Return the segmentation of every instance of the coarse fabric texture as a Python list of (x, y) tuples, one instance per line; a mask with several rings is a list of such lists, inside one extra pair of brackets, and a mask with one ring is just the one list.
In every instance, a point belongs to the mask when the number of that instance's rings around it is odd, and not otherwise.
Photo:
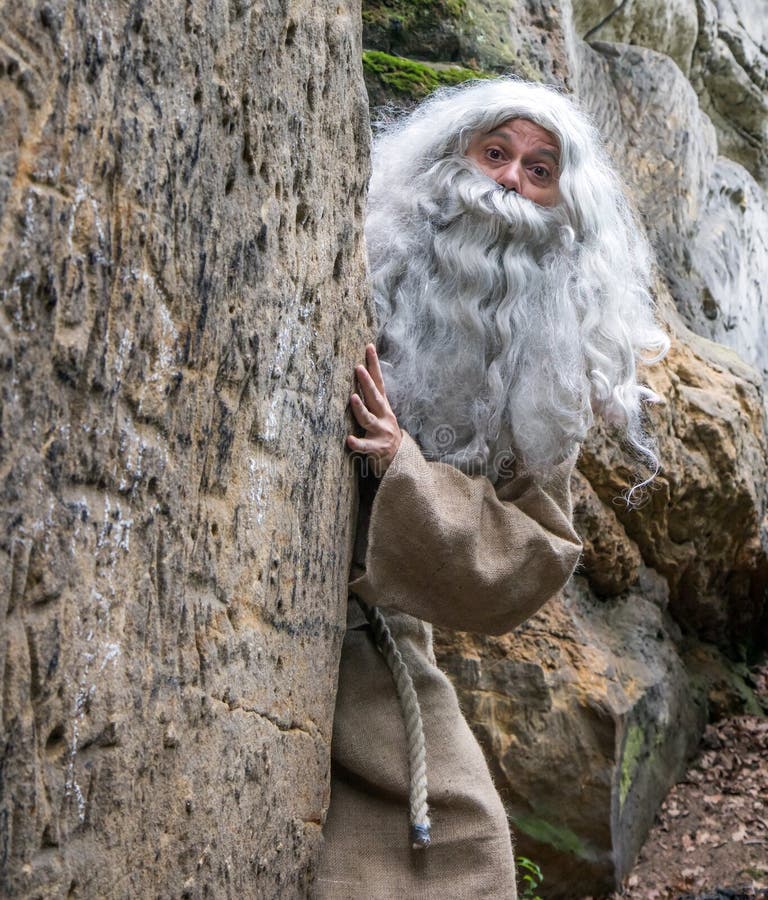
[(374, 645), (370, 629), (355, 600), (350, 601), (347, 631), (342, 650), (332, 746), (331, 802), (324, 830), (325, 843), (313, 896), (321, 900), (516, 898), (514, 859), (507, 819), (481, 750), (460, 712), (454, 688), (435, 663), (429, 622), (464, 630), (505, 633), (530, 616), (565, 584), (577, 562), (581, 546), (571, 524), (570, 474), (576, 457), (561, 462), (543, 481), (524, 473), (493, 483), (483, 476), (469, 476), (446, 464), (426, 461), (415, 442), (407, 434), (374, 497), (366, 530), (366, 510), (361, 510), (362, 541), (349, 590), (382, 610), (414, 681), (422, 711), (426, 741), (432, 845), (421, 852), (410, 848), (408, 813), (409, 776), (405, 730), (391, 673)]

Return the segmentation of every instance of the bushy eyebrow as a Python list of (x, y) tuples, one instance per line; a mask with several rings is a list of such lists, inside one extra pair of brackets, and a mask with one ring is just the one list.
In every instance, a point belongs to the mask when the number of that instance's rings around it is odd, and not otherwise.
[[(559, 165), (559, 154), (545, 147), (540, 147), (531, 152), (532, 154), (538, 156), (544, 156), (552, 160), (555, 165)], [(486, 133), (485, 137), (493, 137), (508, 141), (507, 135), (502, 130), (494, 130)]]
[(534, 151), (533, 151), (535, 155), (548, 157), (553, 161), (555, 165), (559, 165), (559, 155), (553, 151), (543, 147), (542, 148), (538, 148)]

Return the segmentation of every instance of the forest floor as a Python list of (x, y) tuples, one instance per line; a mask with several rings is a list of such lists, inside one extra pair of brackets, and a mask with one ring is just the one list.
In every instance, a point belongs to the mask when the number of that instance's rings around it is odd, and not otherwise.
[[(707, 727), (702, 743), (683, 780), (672, 788), (658, 813), (655, 824), (622, 891), (613, 894), (611, 900), (744, 900), (752, 898), (768, 899), (768, 718), (745, 715), (724, 719)], [(756, 671), (757, 693), (763, 703), (768, 699), (768, 665)]]

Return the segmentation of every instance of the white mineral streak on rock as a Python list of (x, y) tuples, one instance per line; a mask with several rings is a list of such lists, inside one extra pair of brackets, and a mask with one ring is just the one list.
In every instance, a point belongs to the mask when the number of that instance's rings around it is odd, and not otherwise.
[[(76, 761), (81, 730), (88, 706), (93, 700), (97, 690), (97, 682), (109, 663), (114, 662), (120, 655), (120, 644), (107, 642), (102, 645), (100, 653), (85, 649), (81, 655), (83, 670), (74, 701), (65, 784), (65, 797), (74, 799), (77, 808), (78, 818), (81, 824), (86, 820), (86, 799), (76, 777)], [(93, 660), (101, 657), (95, 681), (89, 676)], [(94, 634), (91, 629), (85, 637), (86, 646), (91, 646)]]
[(249, 491), (249, 499), (248, 506), (249, 514), (255, 511), (255, 519), (258, 526), (263, 526), (269, 494), (270, 486), (273, 482), (276, 467), (274, 461), (266, 457), (260, 452), (248, 459)]

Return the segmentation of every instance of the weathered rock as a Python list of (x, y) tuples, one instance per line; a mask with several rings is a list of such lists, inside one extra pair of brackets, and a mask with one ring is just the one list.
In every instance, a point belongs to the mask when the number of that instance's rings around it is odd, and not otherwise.
[(768, 201), (763, 190), (740, 165), (717, 155), (716, 131), (701, 110), (691, 86), (667, 57), (647, 49), (624, 46), (597, 44), (580, 50), (579, 87), (591, 112), (605, 136), (636, 201), (639, 212), (654, 245), (659, 262), (682, 316), (692, 329), (737, 350), (744, 360), (765, 374), (768, 370)]
[[(633, 45), (654, 50), (674, 60), (684, 75), (689, 76), (702, 108), (714, 124), (718, 139), (719, 153), (745, 166), (765, 189), (768, 177), (768, 51), (768, 4), (763, 0), (676, 0), (672, 2), (630, 0), (620, 3), (609, 0), (591, 0), (586, 3), (573, 4), (573, 24), (576, 34), (585, 41)], [(640, 68), (635, 74), (642, 78), (646, 75)]]
[(6, 896), (298, 896), (307, 888), (326, 804), (330, 730), (347, 572), (351, 483), (342, 448), (349, 375), (367, 326), (360, 236), (368, 131), (355, 12), (344, 3), (302, 3), (265, 9), (246, 2), (81, 4), (3, 4), (0, 49), (0, 352), (2, 427), (0, 434), (2, 751), (0, 803), (0, 893)]
[(363, 45), (391, 54), (403, 56), (414, 56), (426, 60), (456, 61), (461, 57), (459, 32), (464, 10), (464, 0), (421, 0), (417, 3), (410, 0), (367, 0), (362, 5)]
[(545, 896), (567, 900), (612, 889), (629, 870), (672, 779), (682, 774), (686, 757), (694, 748), (705, 719), (704, 703), (692, 703), (688, 678), (670, 636), (663, 609), (647, 598), (647, 594), (663, 597), (663, 581), (651, 571), (646, 571), (635, 589), (606, 604), (594, 601), (584, 582), (576, 578), (563, 599), (554, 601), (512, 634), (497, 639), (440, 631), (436, 638), (440, 662), (457, 686), (462, 707), (485, 749), (496, 784), (510, 813), (518, 853), (540, 862), (545, 872)]
[(702, 304), (698, 283), (692, 282), (690, 244), (704, 210), (708, 188), (717, 160), (717, 142), (713, 126), (699, 108), (695, 92), (671, 59), (650, 49), (621, 45), (597, 44), (579, 50), (578, 91), (608, 144), (612, 156), (629, 188), (673, 295), (687, 321), (695, 321)]
[(461, 30), (461, 46), (462, 58), (472, 60), (482, 68), (497, 72), (511, 71), (518, 76), (532, 80), (561, 83), (568, 79), (568, 52), (562, 4), (532, 0), (465, 0), (465, 10)]
[(720, 153), (745, 166), (765, 189), (768, 185), (768, 36), (768, 3), (764, 0), (697, 0), (699, 22), (698, 37), (693, 56), (691, 80), (699, 96), (703, 110), (710, 116), (717, 130)]
[(574, 526), (581, 537), (584, 546), (578, 570), (585, 575), (596, 596), (616, 596), (636, 582), (642, 558), (636, 544), (630, 539), (617, 517), (613, 506), (601, 502), (588, 480), (576, 469), (572, 478)]
[(568, 62), (562, 11), (558, 3), (524, 0), (427, 0), (413, 4), (411, 0), (367, 0), (363, 4), (363, 37), (365, 46), (392, 54), (440, 63), (455, 63), (492, 72), (510, 71), (528, 79), (560, 82), (567, 78)]
[(768, 386), (768, 200), (765, 193), (739, 164), (722, 157), (717, 162), (709, 182), (701, 216), (690, 244), (691, 280), (697, 291), (699, 301), (688, 309), (687, 319), (695, 331), (736, 350), (742, 358), (762, 374), (764, 384)]
[(764, 641), (760, 629), (764, 614), (764, 593), (768, 578), (766, 559), (766, 485), (768, 466), (763, 421), (761, 384), (758, 374), (727, 349), (692, 334), (678, 321), (674, 332), (671, 352), (663, 363), (648, 370), (648, 383), (666, 402), (650, 411), (650, 432), (656, 436), (663, 468), (641, 509), (632, 510), (615, 501), (632, 484), (631, 462), (603, 429), (597, 429), (584, 446), (578, 466), (604, 504), (611, 504), (628, 535), (635, 541), (646, 564), (663, 573), (670, 587), (670, 612), (683, 629), (727, 648)]
[(573, 4), (573, 22), (576, 32), (582, 40), (638, 45), (642, 47), (651, 48), (671, 58), (687, 76), (690, 70), (692, 56), (698, 33), (698, 21), (696, 0), (631, 0), (616, 3), (612, 0), (591, 0)]

